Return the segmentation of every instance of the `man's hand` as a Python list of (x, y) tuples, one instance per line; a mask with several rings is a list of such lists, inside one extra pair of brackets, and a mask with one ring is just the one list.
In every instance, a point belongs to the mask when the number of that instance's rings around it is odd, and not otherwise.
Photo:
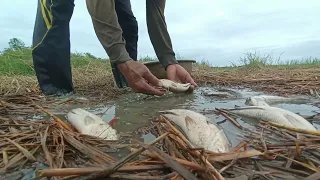
[(161, 90), (154, 87), (153, 86), (159, 87), (160, 82), (158, 78), (155, 77), (145, 65), (139, 62), (131, 60), (125, 62), (124, 63), (118, 64), (118, 67), (121, 72), (124, 76), (128, 82), (129, 86), (136, 92), (146, 94), (154, 95), (158, 95), (160, 96), (164, 94), (166, 92), (163, 90)]
[(193, 79), (190, 75), (181, 65), (177, 64), (172, 64), (167, 67), (167, 75), (168, 79), (176, 82), (183, 83), (190, 83), (191, 85), (191, 92), (197, 85)]

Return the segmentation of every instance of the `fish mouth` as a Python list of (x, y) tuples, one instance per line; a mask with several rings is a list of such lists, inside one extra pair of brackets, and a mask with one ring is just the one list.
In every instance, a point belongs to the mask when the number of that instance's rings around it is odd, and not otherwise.
[(251, 98), (249, 97), (250, 98), (246, 98), (245, 103), (245, 105), (250, 105), (251, 103)]

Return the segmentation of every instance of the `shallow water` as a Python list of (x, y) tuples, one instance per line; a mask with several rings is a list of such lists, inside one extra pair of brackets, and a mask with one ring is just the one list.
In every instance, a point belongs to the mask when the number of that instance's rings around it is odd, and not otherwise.
[[(200, 87), (191, 94), (169, 94), (159, 97), (152, 96), (152, 97), (140, 94), (127, 94), (114, 101), (103, 103), (96, 106), (85, 109), (95, 114), (100, 114), (105, 121), (110, 121), (114, 116), (119, 117), (119, 119), (114, 127), (118, 132), (131, 133), (142, 127), (149, 125), (151, 119), (157, 115), (158, 111), (176, 108), (182, 108), (192, 110), (201, 113), (204, 109), (225, 108), (233, 108), (235, 105), (240, 106), (246, 106), (244, 103), (246, 98), (256, 95), (263, 94), (260, 92), (255, 92), (248, 89), (239, 89), (217, 88), (208, 86), (206, 87)], [(312, 115), (320, 109), (310, 104), (278, 104), (274, 106), (283, 108), (305, 116)], [(236, 137), (237, 134), (240, 134), (240, 130), (228, 121), (223, 122), (218, 125), (223, 128), (226, 134), (234, 147), (240, 142)], [(225, 120), (225, 118), (212, 113), (210, 114), (205, 114), (211, 122), (216, 123)], [(145, 135), (138, 137), (133, 133), (135, 137), (145, 142), (148, 142), (154, 139), (154, 135)], [(212, 95), (212, 91), (216, 91), (213, 94), (218, 94), (222, 92), (227, 92), (231, 95), (227, 97), (213, 96)], [(237, 120), (243, 127), (249, 127), (249, 123)], [(319, 129), (319, 125), (313, 124)], [(211, 93), (211, 97), (207, 95)]]
[[(137, 130), (142, 127), (150, 125), (150, 120), (157, 115), (158, 111), (176, 108), (183, 108), (192, 110), (201, 113), (205, 110), (212, 110), (216, 108), (233, 108), (235, 105), (240, 106), (245, 106), (245, 99), (252, 96), (264, 94), (260, 92), (255, 92), (248, 89), (224, 89), (209, 86), (197, 88), (192, 94), (169, 94), (159, 97), (149, 96), (133, 93), (122, 96), (115, 101), (111, 101), (97, 105), (93, 107), (88, 107), (81, 105), (72, 105), (66, 108), (62, 106), (53, 113), (66, 120), (65, 114), (72, 108), (81, 107), (95, 114), (101, 115), (104, 120), (108, 122), (115, 116), (120, 117), (114, 128), (119, 132), (129, 133), (141, 141), (147, 142), (151, 141), (155, 138), (152, 134), (142, 135), (134, 133)], [(240, 134), (240, 130), (228, 121), (224, 121), (224, 117), (215, 115), (214, 113), (209, 114), (205, 113), (209, 121), (214, 123), (221, 122), (218, 126), (222, 127), (233, 146), (237, 146), (240, 140), (237, 138), (237, 134)], [(318, 111), (320, 109), (310, 104), (278, 104), (274, 106), (283, 108), (302, 115), (307, 116), (315, 114), (314, 111)], [(35, 176), (35, 171), (31, 171), (25, 172), (23, 179), (33, 179)], [(245, 127), (250, 127), (250, 125), (244, 121), (238, 120), (241, 125)], [(37, 168), (47, 168), (38, 163)], [(115, 156), (123, 156), (122, 150)], [(314, 124), (318, 130), (320, 128), (319, 124)]]

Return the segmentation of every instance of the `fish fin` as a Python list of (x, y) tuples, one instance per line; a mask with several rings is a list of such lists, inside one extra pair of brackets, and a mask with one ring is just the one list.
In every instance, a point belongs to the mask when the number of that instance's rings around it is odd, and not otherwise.
[(186, 126), (188, 130), (190, 130), (189, 127), (189, 126), (192, 124), (190, 123), (195, 124), (195, 121), (191, 118), (188, 116), (186, 116), (185, 119)]
[(297, 122), (297, 120), (292, 116), (288, 114), (284, 113), (283, 116), (288, 119), (289, 122), (293, 125), (295, 124), (292, 122)]
[(84, 120), (84, 124), (87, 125), (94, 124), (95, 122), (95, 121), (92, 117), (88, 116), (85, 116)]
[(115, 123), (117, 122), (119, 118), (117, 117), (115, 117), (109, 121), (108, 124), (112, 127), (114, 127)]

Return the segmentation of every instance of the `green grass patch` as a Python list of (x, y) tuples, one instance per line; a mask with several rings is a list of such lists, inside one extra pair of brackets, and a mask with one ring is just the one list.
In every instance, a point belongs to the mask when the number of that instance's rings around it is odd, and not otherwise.
[[(242, 68), (250, 70), (255, 70), (267, 67), (283, 69), (296, 68), (307, 68), (320, 67), (320, 59), (311, 57), (299, 60), (295, 60), (284, 62), (280, 61), (280, 57), (274, 57), (269, 54), (261, 55), (255, 52), (254, 53), (248, 52), (244, 56), (239, 58), (239, 65), (230, 64), (230, 66), (222, 67), (213, 67), (208, 60), (197, 60), (195, 66), (199, 67), (203, 69), (214, 70), (224, 70), (229, 69)], [(9, 47), (1, 51), (0, 58), (0, 75), (12, 76), (19, 75), (35, 75), (32, 60), (31, 47), (26, 46), (22, 41), (16, 38), (12, 38), (9, 42)], [(90, 68), (91, 66), (105, 68), (110, 70), (110, 61), (106, 58), (107, 59), (98, 58), (93, 55), (89, 53), (77, 53), (71, 53), (71, 62), (73, 68)], [(157, 58), (147, 56), (143, 57), (139, 57), (139, 61), (142, 62), (157, 61)], [(190, 59), (181, 56), (177, 53), (177, 59)]]
[(258, 69), (267, 67), (272, 68), (286, 69), (295, 68), (305, 68), (320, 67), (320, 59), (318, 58), (312, 58), (312, 57), (299, 60), (283, 61), (280, 60), (280, 56), (278, 57), (274, 57), (269, 54), (267, 54), (261, 55), (255, 52), (253, 53), (245, 53), (245, 56), (240, 58), (240, 63), (243, 67), (251, 69)]

